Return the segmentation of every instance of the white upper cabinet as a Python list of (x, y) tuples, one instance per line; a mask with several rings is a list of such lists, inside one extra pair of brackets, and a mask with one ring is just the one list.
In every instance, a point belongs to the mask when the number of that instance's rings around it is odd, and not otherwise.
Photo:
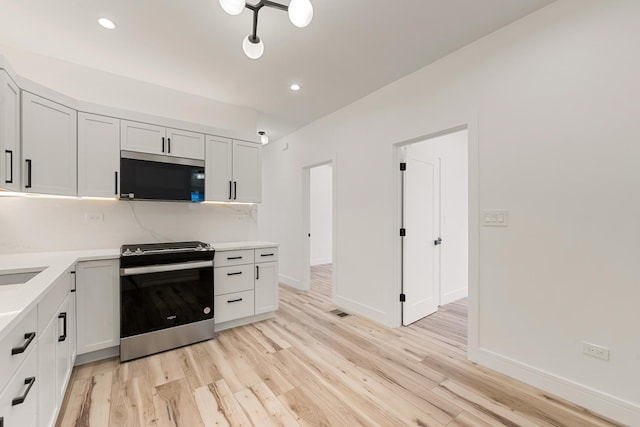
[(123, 150), (162, 155), (203, 160), (205, 159), (204, 139), (204, 135), (199, 133), (169, 128), (143, 123), (123, 120), (121, 124), (121, 149)]
[(144, 123), (121, 120), (121, 149), (131, 151), (155, 154), (164, 154), (166, 148), (165, 131), (164, 127)]
[(22, 171), (22, 185), (23, 191), (28, 192), (75, 196), (77, 192), (76, 183), (77, 168), (76, 164), (77, 114), (75, 110), (27, 92), (22, 92), (22, 156), (24, 160)]
[(166, 130), (167, 146), (166, 154), (171, 156), (204, 160), (205, 156), (204, 134), (175, 129), (167, 128)]
[(205, 173), (206, 177), (205, 196), (207, 201), (224, 201), (261, 203), (261, 145), (252, 143), (211, 136), (207, 136)]
[(14, 191), (20, 191), (20, 92), (18, 87), (11, 79), (6, 72), (0, 70), (0, 152), (3, 156), (0, 165), (0, 188), (3, 188)]
[(261, 202), (261, 145), (257, 144), (240, 141), (233, 141), (233, 165), (234, 187), (234, 201), (241, 202), (253, 202), (257, 203)]
[(78, 196), (105, 197), (118, 197), (119, 191), (120, 134), (120, 119), (84, 113), (78, 113)]

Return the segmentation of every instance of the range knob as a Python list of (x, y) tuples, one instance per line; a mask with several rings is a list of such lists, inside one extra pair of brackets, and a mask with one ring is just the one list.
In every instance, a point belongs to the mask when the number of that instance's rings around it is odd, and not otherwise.
[(122, 254), (122, 255), (127, 256), (129, 256), (133, 254), (131, 250), (128, 247)]
[(143, 253), (143, 251), (139, 248), (137, 248), (134, 253), (136, 255), (142, 255)]

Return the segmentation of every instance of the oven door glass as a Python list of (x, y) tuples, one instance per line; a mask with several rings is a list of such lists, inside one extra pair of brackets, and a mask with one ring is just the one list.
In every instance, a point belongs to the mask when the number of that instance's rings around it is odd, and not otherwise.
[(120, 292), (121, 308), (121, 338), (214, 318), (214, 296), (213, 267), (208, 267), (194, 269), (121, 276)]

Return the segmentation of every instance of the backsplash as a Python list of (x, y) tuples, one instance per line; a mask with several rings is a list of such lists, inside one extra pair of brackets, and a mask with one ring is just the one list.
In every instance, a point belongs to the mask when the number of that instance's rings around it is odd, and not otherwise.
[(16, 197), (0, 197), (0, 253), (5, 253), (105, 248), (118, 248), (123, 244), (197, 240), (212, 242), (255, 240), (257, 236), (257, 205), (197, 204), (192, 203), (63, 199)]

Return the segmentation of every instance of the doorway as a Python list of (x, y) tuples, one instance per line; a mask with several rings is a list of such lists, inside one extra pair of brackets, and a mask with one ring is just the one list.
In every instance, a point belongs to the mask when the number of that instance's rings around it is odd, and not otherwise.
[(310, 168), (309, 173), (309, 238), (309, 259), (311, 282), (317, 289), (313, 289), (331, 298), (332, 292), (333, 248), (333, 169), (332, 164), (324, 164)]
[(402, 312), (402, 325), (408, 325), (436, 312), (440, 306), (465, 298), (468, 294), (469, 272), (469, 242), (468, 135), (467, 128), (408, 144), (400, 148), (401, 166), (401, 212), (403, 233), (401, 254)]

